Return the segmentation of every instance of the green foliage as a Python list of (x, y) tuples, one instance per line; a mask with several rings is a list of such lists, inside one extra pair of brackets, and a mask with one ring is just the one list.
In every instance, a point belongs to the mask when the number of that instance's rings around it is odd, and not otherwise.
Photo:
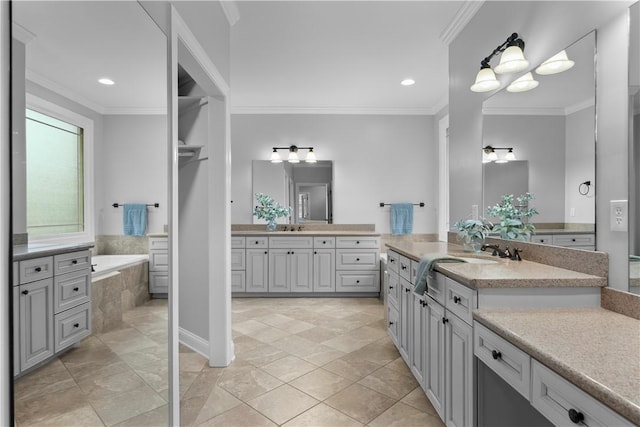
[(278, 203), (270, 196), (258, 192), (255, 196), (259, 204), (253, 211), (253, 215), (260, 219), (264, 219), (268, 222), (275, 222), (276, 219), (280, 217), (286, 217), (290, 215), (292, 211), (290, 207), (284, 207)]
[(452, 229), (457, 231), (457, 237), (463, 242), (468, 244), (474, 241), (480, 241), (485, 239), (488, 234), (492, 229), (493, 225), (483, 217), (479, 219), (471, 219), (461, 220), (453, 224)]
[(493, 226), (493, 231), (500, 232), (500, 237), (504, 239), (521, 240), (529, 240), (530, 236), (535, 232), (535, 226), (523, 220), (539, 213), (535, 208), (528, 208), (528, 202), (535, 198), (533, 194), (528, 192), (515, 198), (517, 204), (514, 206), (514, 194), (503, 195), (500, 202), (495, 206), (487, 208), (487, 215), (498, 217), (501, 221)]

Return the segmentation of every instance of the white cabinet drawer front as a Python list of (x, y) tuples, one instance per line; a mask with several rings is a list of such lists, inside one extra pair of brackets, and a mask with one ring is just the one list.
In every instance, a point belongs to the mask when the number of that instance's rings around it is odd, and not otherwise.
[(149, 271), (149, 293), (168, 293), (169, 287), (169, 277), (167, 272), (153, 272)]
[[(532, 390), (531, 403), (535, 408), (557, 426), (585, 425), (591, 427), (630, 427), (635, 425), (624, 418), (534, 359), (532, 363)], [(582, 417), (582, 421), (574, 422), (571, 417), (577, 420)]]
[(401, 277), (408, 281), (411, 281), (411, 260), (408, 258), (404, 256), (400, 255), (399, 264), (399, 268), (398, 270)]
[(246, 238), (243, 236), (231, 236), (231, 248), (245, 248), (245, 242)]
[(336, 238), (332, 236), (330, 237), (314, 237), (314, 248), (335, 248), (336, 244)]
[(20, 277), (20, 284), (23, 284), (47, 278), (52, 277), (54, 269), (53, 257), (42, 257), (44, 258), (39, 258), (21, 261), (19, 265), (20, 271), (19, 273)]
[(387, 269), (394, 272), (398, 273), (399, 263), (399, 259), (400, 255), (392, 251), (388, 251), (387, 254)]
[(548, 244), (552, 244), (553, 240), (552, 235), (541, 234), (539, 235), (533, 235), (531, 238), (531, 242), (536, 243)]
[(564, 234), (560, 235), (553, 235), (553, 244), (560, 246), (591, 246), (595, 245), (595, 236), (592, 234)]
[(349, 269), (350, 270), (379, 270), (380, 255), (378, 251), (371, 251), (369, 250), (365, 251), (354, 249), (342, 249), (336, 251), (336, 269), (341, 270)]
[(167, 250), (168, 248), (168, 237), (153, 237), (149, 238), (149, 250), (155, 250), (162, 249)]
[(246, 271), (231, 271), (231, 288), (232, 292), (245, 292), (245, 278)]
[(246, 241), (245, 243), (247, 248), (268, 248), (269, 246), (269, 238), (265, 236), (248, 236), (246, 237)]
[(476, 291), (447, 278), (446, 281), (445, 307), (469, 324), (473, 324), (472, 310), (476, 308)]
[(387, 324), (388, 332), (394, 344), (398, 347), (399, 318), (399, 314), (398, 309), (390, 305), (387, 308)]
[(165, 250), (154, 250), (149, 252), (149, 271), (168, 271), (168, 252)]
[(313, 236), (293, 236), (289, 237), (269, 237), (269, 248), (278, 248), (282, 249), (295, 248), (313, 248)]
[(336, 248), (364, 248), (379, 249), (379, 237), (363, 236), (346, 236), (342, 237), (336, 237)]
[(76, 272), (54, 277), (54, 313), (58, 313), (86, 302), (90, 302), (91, 292), (91, 277), (90, 273), (82, 272)]
[(231, 249), (231, 270), (245, 270), (245, 249)]
[(397, 310), (398, 304), (400, 292), (399, 274), (390, 270), (388, 274), (387, 291), (387, 298), (388, 304), (394, 306)]
[(474, 353), (486, 366), (490, 368), (528, 400), (530, 399), (531, 371), (531, 357), (478, 322), (474, 320)]
[(336, 292), (379, 292), (380, 286), (379, 272), (339, 271), (336, 275)]
[(89, 302), (68, 310), (56, 315), (54, 320), (55, 326), (55, 351), (57, 352), (77, 342), (91, 334), (91, 305)]
[(54, 256), (54, 271), (55, 275), (63, 274), (75, 271), (83, 270), (90, 271), (91, 259), (91, 255), (89, 250), (84, 251), (74, 252)]
[(427, 294), (433, 298), (437, 302), (444, 306), (445, 304), (445, 296), (446, 280), (445, 276), (434, 271), (429, 271), (427, 281), (428, 286), (427, 290)]

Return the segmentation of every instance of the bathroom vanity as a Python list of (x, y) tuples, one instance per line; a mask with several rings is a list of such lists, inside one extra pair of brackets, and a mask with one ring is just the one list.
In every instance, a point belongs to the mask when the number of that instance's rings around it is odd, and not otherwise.
[[(571, 425), (577, 420), (591, 426), (632, 426), (640, 422), (640, 354), (631, 348), (640, 348), (640, 321), (600, 308), (600, 289), (606, 285), (606, 271), (600, 273), (585, 265), (573, 264), (577, 271), (531, 261), (515, 261), (488, 256), (464, 253), (458, 245), (437, 242), (414, 244), (389, 244), (386, 289), (388, 332), (403, 358), (446, 426), (539, 425)], [(470, 258), (468, 263), (439, 263), (430, 274), (428, 288), (424, 295), (414, 293), (419, 258), (428, 253), (446, 253)], [(580, 252), (580, 256), (599, 257), (607, 254)], [(567, 250), (560, 248), (544, 248), (545, 252)]]

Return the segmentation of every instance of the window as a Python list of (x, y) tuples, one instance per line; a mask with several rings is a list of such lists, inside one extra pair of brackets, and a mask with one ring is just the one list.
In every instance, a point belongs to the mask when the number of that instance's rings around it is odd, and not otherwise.
[(28, 107), (26, 111), (26, 205), (27, 230), (30, 241), (93, 241), (92, 211), (91, 158), (92, 121), (42, 100), (33, 103), (37, 98), (28, 96)]

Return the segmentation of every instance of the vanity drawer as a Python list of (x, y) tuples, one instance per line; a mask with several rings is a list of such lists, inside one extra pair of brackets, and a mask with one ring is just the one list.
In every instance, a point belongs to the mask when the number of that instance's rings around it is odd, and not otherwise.
[(446, 285), (445, 281), (447, 279), (441, 274), (434, 271), (429, 271), (427, 278), (427, 294), (443, 306), (445, 305), (445, 291)]
[(379, 249), (379, 237), (367, 236), (340, 236), (336, 238), (336, 248), (364, 248)]
[(63, 274), (75, 271), (84, 270), (90, 271), (91, 259), (91, 255), (89, 250), (75, 252), (62, 254), (54, 256), (54, 274), (57, 275)]
[(149, 271), (168, 271), (168, 266), (169, 262), (168, 257), (168, 250), (151, 250), (149, 253)]
[(388, 333), (394, 344), (398, 347), (399, 323), (399, 314), (398, 309), (390, 305), (387, 308), (387, 323)]
[(20, 269), (19, 276), (20, 274), (20, 284), (28, 283), (47, 278), (52, 277), (54, 268), (53, 257), (45, 257), (20, 261), (19, 267)]
[(231, 271), (231, 292), (245, 292), (246, 274), (245, 270)]
[(399, 294), (400, 296), (399, 274), (390, 270), (388, 273), (387, 290), (387, 298), (388, 304), (398, 308)]
[(264, 236), (248, 236), (246, 237), (246, 241), (245, 243), (247, 248), (268, 248), (269, 246), (269, 238)]
[(471, 325), (473, 322), (472, 310), (477, 308), (476, 295), (476, 291), (458, 283), (446, 277), (445, 307), (466, 322)]
[(245, 270), (245, 249), (231, 249), (231, 270)]
[(149, 238), (149, 250), (167, 250), (168, 248), (168, 237), (153, 237)]
[(54, 313), (59, 313), (63, 311), (89, 301), (91, 296), (91, 273), (82, 271), (54, 277)]
[(243, 236), (231, 236), (231, 248), (234, 249), (245, 248), (246, 240), (247, 239)]
[(313, 248), (313, 236), (293, 236), (289, 237), (269, 237), (269, 248), (292, 249)]
[(78, 342), (91, 334), (91, 303), (88, 302), (79, 306), (70, 309), (54, 316), (54, 321), (55, 325), (54, 327), (55, 353), (69, 346)]
[[(534, 359), (532, 359), (532, 390), (531, 403), (534, 407), (554, 424), (559, 426), (584, 425), (591, 427), (630, 427), (635, 425), (612, 410)], [(575, 423), (570, 417), (580, 417), (580, 413), (584, 419)]]
[(336, 244), (336, 238), (332, 236), (330, 237), (314, 237), (314, 242), (313, 244), (314, 248), (335, 248)]
[(553, 244), (559, 246), (565, 246), (569, 247), (576, 246), (595, 246), (595, 236), (592, 234), (564, 234), (560, 235), (553, 235)]
[(399, 258), (399, 267), (398, 271), (401, 277), (408, 281), (411, 281), (411, 260), (408, 258), (404, 256), (400, 255)]
[(380, 286), (379, 271), (366, 272), (360, 271), (340, 271), (336, 273), (336, 292), (380, 292)]
[(399, 263), (399, 259), (400, 255), (392, 251), (388, 251), (387, 254), (387, 269), (394, 272), (398, 273)]
[(339, 249), (336, 254), (336, 270), (374, 270), (378, 271), (379, 269), (380, 256), (378, 251), (351, 249)]
[(533, 235), (531, 238), (531, 242), (535, 243), (546, 244), (553, 244), (553, 236), (551, 235), (544, 234), (541, 234), (537, 235)]
[(474, 320), (474, 355), (503, 379), (528, 400), (530, 399), (531, 369), (531, 357), (527, 354), (502, 338), (478, 322)]

